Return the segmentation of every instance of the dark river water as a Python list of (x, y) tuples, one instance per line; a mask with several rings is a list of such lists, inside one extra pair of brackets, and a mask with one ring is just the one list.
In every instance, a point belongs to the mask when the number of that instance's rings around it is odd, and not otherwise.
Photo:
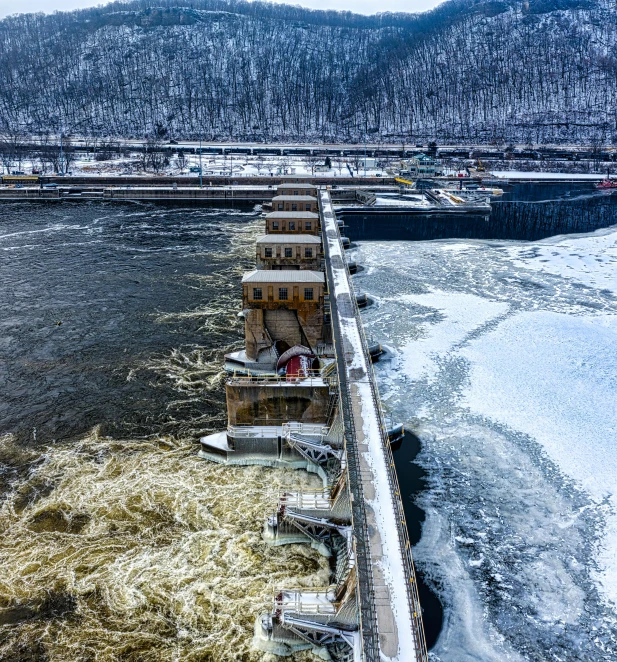
[[(264, 514), (275, 499), (276, 490), (290, 484), (312, 486), (311, 477), (254, 468), (221, 469), (195, 460), (195, 438), (225, 426), (222, 354), (241, 343), (242, 331), (238, 315), (241, 273), (254, 264), (254, 240), (260, 233), (258, 214), (251, 206), (232, 209), (69, 203), (57, 205), (0, 205), (0, 486), (4, 496), (0, 504), (0, 566), (0, 660), (262, 660), (250, 647), (253, 620), (277, 585), (327, 584), (328, 562), (303, 546), (264, 551), (259, 535)], [(440, 220), (420, 218), (346, 219), (353, 240), (433, 239), (445, 236), (532, 239), (562, 232), (579, 232), (614, 224), (617, 196), (604, 196), (582, 186), (515, 186), (494, 207), (491, 219)], [(395, 456), (408, 509), (412, 541), (418, 541), (423, 514), (413, 503), (425, 477), (413, 462), (420, 443), (412, 438)], [(424, 600), (430, 616), (429, 639), (435, 641), (441, 625), (440, 605), (427, 593)]]
[(229, 298), (235, 303), (238, 292), (228, 289), (249, 262), (231, 263), (232, 244), (255, 217), (252, 209), (229, 211), (217, 209), (176, 209), (69, 204), (58, 206), (0, 206), (0, 385), (3, 395), (0, 405), (0, 432), (16, 434), (19, 439), (42, 443), (75, 436), (99, 424), (102, 434), (176, 432), (179, 424), (205, 412), (201, 403), (197, 412), (190, 403), (171, 412), (166, 406), (172, 397), (178, 399), (169, 370), (156, 369), (164, 355), (211, 349), (239, 340), (239, 325), (228, 325), (229, 310), (203, 332), (210, 316), (198, 313), (205, 302)]
[(306, 546), (267, 549), (261, 537), (264, 516), (275, 508), (279, 491), (293, 486), (318, 487), (313, 477), (296, 472), (210, 465), (196, 457), (198, 435), (225, 428), (226, 418), (222, 355), (240, 344), (243, 329), (239, 317), (241, 274), (254, 266), (254, 242), (262, 227), (252, 206), (230, 209), (69, 203), (58, 205), (0, 205), (0, 624), (0, 660), (14, 662), (82, 660), (153, 662), (180, 660), (262, 660), (264, 655), (251, 649), (254, 619), (269, 606), (277, 586), (327, 585), (329, 573), (328, 561)]

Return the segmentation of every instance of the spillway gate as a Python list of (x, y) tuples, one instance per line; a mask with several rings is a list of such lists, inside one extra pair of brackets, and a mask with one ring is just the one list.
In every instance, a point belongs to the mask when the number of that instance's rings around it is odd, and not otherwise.
[(399, 486), (372, 363), (336, 217), (329, 192), (306, 183), (280, 186), (269, 214), (265, 215), (265, 235), (256, 241), (256, 268), (242, 278), (246, 348), (226, 355), (228, 426), (228, 430), (201, 438), (201, 456), (211, 461), (239, 465), (256, 464), (304, 469), (320, 475), (324, 489), (310, 492), (292, 491), (280, 495), (277, 509), (264, 523), (264, 539), (272, 545), (308, 543), (332, 559), (329, 587), (278, 590), (271, 609), (256, 620), (254, 645), (261, 650), (283, 656), (309, 648), (335, 662), (427, 662), (428, 657), (413, 561)]

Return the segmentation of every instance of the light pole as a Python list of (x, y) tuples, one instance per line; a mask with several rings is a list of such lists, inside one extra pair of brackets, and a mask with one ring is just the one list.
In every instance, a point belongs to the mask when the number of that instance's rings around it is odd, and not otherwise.
[(199, 159), (199, 166), (200, 184), (200, 188), (203, 188), (202, 164), (202, 139), (200, 135)]
[(364, 175), (366, 178), (367, 153), (367, 144), (366, 146), (367, 139), (366, 132), (364, 135)]
[(63, 128), (61, 125), (60, 136), (60, 156), (59, 160), (60, 170), (60, 176), (64, 175), (63, 158)]

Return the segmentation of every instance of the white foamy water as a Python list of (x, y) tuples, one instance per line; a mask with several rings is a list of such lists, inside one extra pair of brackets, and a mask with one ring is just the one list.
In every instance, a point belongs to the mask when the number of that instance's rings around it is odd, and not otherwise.
[[(223, 354), (242, 341), (240, 274), (254, 263), (254, 240), (264, 227), (260, 218), (232, 210), (140, 208), (137, 213), (105, 205), (8, 210), (0, 219), (2, 248), (15, 250), (13, 261), (2, 271), (4, 314), (0, 322), (3, 359), (0, 363), (2, 429), (0, 445), (0, 660), (14, 662), (82, 662), (271, 661), (271, 657), (252, 648), (254, 621), (262, 611), (271, 609), (273, 597), (281, 588), (329, 585), (329, 561), (304, 544), (272, 548), (262, 540), (264, 518), (276, 509), (279, 490), (322, 488), (321, 481), (307, 473), (260, 468), (222, 467), (197, 459), (199, 436), (225, 425)], [(100, 231), (104, 238), (95, 250), (81, 251), (81, 235)], [(25, 245), (23, 236), (39, 225), (36, 246)], [(305, 651), (290, 659), (307, 661), (315, 658)], [(50, 227), (49, 216), (67, 216)]]
[(424, 443), (419, 459), (428, 471), (428, 487), (419, 500), (428, 515), (414, 557), (439, 592), (446, 606), (444, 628), (432, 656), (444, 662), (467, 660), (608, 660), (617, 659), (617, 423), (617, 297), (617, 231), (613, 228), (590, 235), (559, 238), (532, 243), (456, 241), (409, 243), (362, 243), (353, 258), (368, 269), (357, 276), (359, 287), (378, 302), (365, 313), (368, 334), (390, 347), (394, 357), (378, 366), (381, 393), (394, 418), (407, 423)]
[[(17, 653), (41, 646), (50, 660), (248, 660), (264, 660), (264, 654), (251, 649), (254, 618), (270, 606), (273, 596), (283, 586), (325, 586), (329, 579), (328, 561), (304, 545), (270, 548), (261, 538), (264, 516), (275, 507), (279, 489), (316, 487), (315, 478), (303, 472), (221, 467), (197, 459), (194, 444), (165, 440), (113, 440), (99, 437), (96, 431), (79, 443), (50, 448), (44, 460), (5, 500), (0, 509), (0, 600), (0, 618), (5, 625), (0, 647), (0, 660), (20, 659)], [(12, 451), (10, 438), (2, 439), (4, 455)], [(299, 653), (295, 659), (310, 659)]]

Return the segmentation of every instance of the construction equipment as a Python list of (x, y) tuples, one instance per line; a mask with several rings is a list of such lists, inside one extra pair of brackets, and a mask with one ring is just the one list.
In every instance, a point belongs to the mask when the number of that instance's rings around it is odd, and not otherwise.
[(476, 170), (479, 172), (485, 172), (486, 170), (486, 168), (480, 158), (477, 159), (477, 163)]

